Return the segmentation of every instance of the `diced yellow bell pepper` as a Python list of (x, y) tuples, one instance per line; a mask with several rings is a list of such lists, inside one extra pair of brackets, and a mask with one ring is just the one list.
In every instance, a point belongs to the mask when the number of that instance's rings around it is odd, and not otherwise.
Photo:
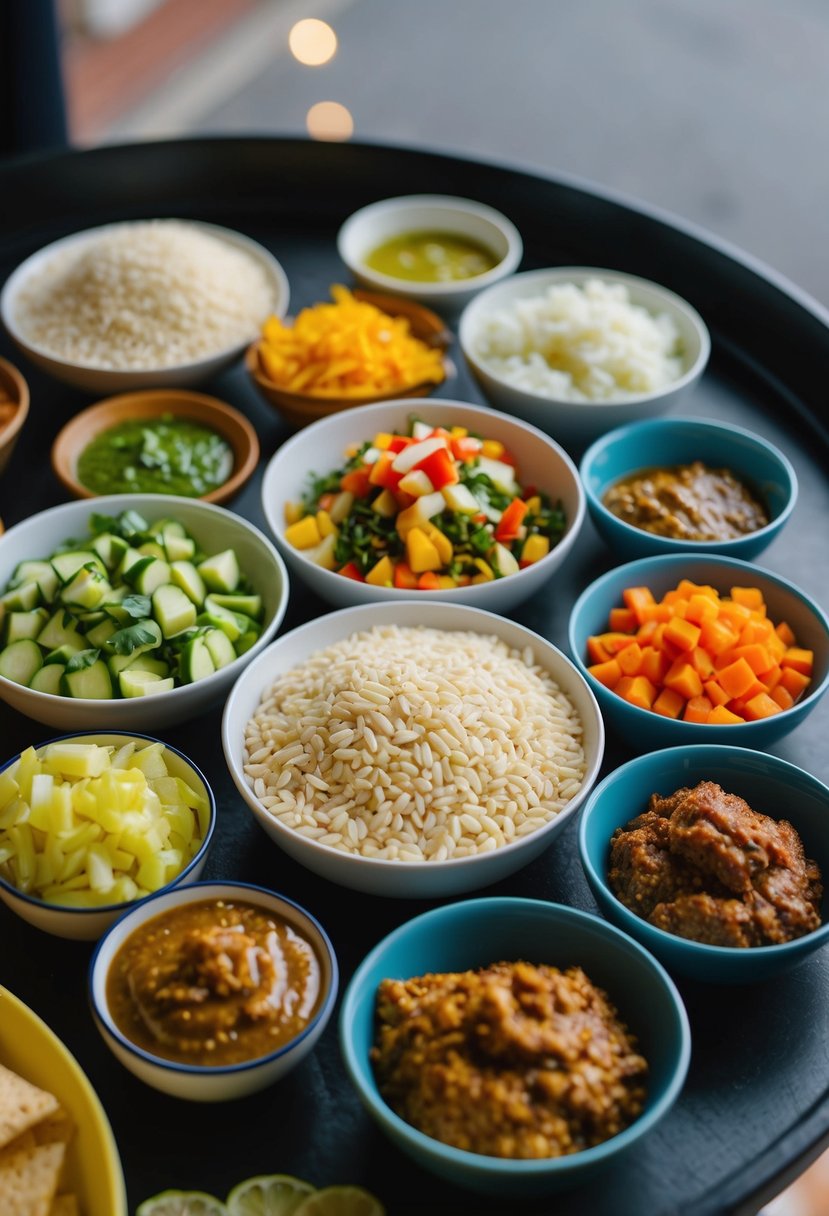
[(441, 575), (439, 578), (439, 589), (443, 590), (448, 589), (452, 589), (458, 586), (456, 579), (450, 575)]
[(490, 459), (499, 460), (505, 451), (504, 446), (500, 441), (489, 439), (485, 439), (482, 444), (481, 455)]
[(481, 558), (474, 558), (474, 566), (479, 570), (480, 574), (473, 577), (473, 583), (483, 581), (493, 581), (495, 576), (493, 571), (489, 564)]
[(537, 514), (541, 509), (541, 500), (539, 495), (534, 495), (526, 500), (527, 513), (528, 515)]
[(394, 568), (390, 557), (384, 555), (368, 573), (365, 580), (368, 583), (375, 586), (391, 586), (393, 581)]
[(316, 518), (312, 515), (308, 515), (303, 519), (287, 527), (285, 533), (285, 540), (294, 547), (300, 549), (307, 549), (319, 545), (322, 539)]
[(430, 522), (422, 525), (422, 530), (427, 537), (437, 549), (442, 565), (447, 565), (452, 561), (453, 555), (453, 547), (451, 542), (439, 528)]
[(427, 535), (420, 528), (414, 527), (407, 533), (406, 540), (407, 563), (412, 571), (417, 574), (440, 569), (443, 564), (437, 549)]
[(338, 530), (329, 513), (324, 510), (319, 510), (316, 515), (316, 521), (319, 532), (320, 538), (324, 539), (328, 536), (332, 535), (336, 537), (338, 534)]
[(527, 538), (521, 553), (521, 560), (525, 562), (529, 562), (533, 563), (538, 561), (549, 553), (550, 549), (550, 542), (548, 537), (536, 534), (534, 534)]
[(395, 497), (389, 489), (385, 488), (378, 496), (371, 505), (374, 512), (384, 518), (393, 518), (398, 512), (399, 506)]
[(392, 440), (393, 436), (391, 433), (383, 432), (378, 432), (374, 437), (372, 446), (381, 451), (387, 450)]
[(453, 426), (450, 430), (450, 436), (453, 438), (464, 438), (468, 436), (468, 428), (457, 426)]

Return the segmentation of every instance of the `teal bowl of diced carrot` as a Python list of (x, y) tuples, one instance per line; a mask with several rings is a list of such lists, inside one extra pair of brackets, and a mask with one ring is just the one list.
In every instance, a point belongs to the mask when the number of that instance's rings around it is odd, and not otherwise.
[(584, 518), (584, 494), (573, 462), (553, 440), (529, 425), (486, 408), (460, 402), (406, 399), (355, 409), (328, 417), (300, 432), (279, 449), (268, 466), (263, 485), (263, 510), (277, 545), (293, 572), (324, 598), (342, 607), (411, 595), (437, 597), (497, 611), (508, 609), (538, 591), (569, 554)]
[(734, 743), (760, 749), (794, 729), (816, 706), (829, 685), (829, 618), (806, 592), (775, 573), (736, 559), (678, 554), (639, 559), (610, 571), (589, 585), (573, 606), (569, 624), (569, 651), (597, 697), (606, 723), (639, 752), (684, 743)]

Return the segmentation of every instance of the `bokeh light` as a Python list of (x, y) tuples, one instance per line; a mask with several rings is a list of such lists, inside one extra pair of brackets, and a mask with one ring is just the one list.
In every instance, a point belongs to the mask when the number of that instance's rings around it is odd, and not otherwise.
[(353, 118), (348, 109), (339, 103), (331, 101), (323, 101), (317, 103), (310, 108), (306, 116), (307, 129), (312, 138), (321, 140), (338, 141), (346, 141), (352, 136), (354, 128)]
[(336, 53), (338, 43), (336, 34), (330, 25), (323, 21), (315, 18), (299, 20), (291, 29), (289, 36), (289, 46), (292, 53), (299, 62), (307, 66), (320, 66), (330, 61)]

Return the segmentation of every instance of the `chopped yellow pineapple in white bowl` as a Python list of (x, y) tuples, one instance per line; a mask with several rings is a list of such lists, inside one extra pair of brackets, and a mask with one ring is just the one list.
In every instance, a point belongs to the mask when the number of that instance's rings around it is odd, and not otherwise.
[(94, 940), (131, 905), (151, 895), (199, 879), (217, 820), (214, 796), (203, 775), (181, 752), (149, 736), (121, 732), (67, 735), (21, 753), (0, 769), (0, 898), (21, 917), (42, 930), (67, 938)]

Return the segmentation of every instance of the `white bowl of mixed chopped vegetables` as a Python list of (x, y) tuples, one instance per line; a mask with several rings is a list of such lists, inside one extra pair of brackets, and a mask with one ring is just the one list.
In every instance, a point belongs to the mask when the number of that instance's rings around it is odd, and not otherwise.
[(104, 721), (111, 729), (153, 729), (197, 716), (226, 695), (243, 665), (272, 639), (286, 611), (289, 579), (280, 556), (259, 529), (225, 509), (196, 500), (164, 495), (110, 495), (48, 509), (14, 526), (0, 540), (0, 698), (27, 717), (64, 729), (99, 728)]
[(278, 450), (267, 467), (262, 490), (264, 515), (288, 566), (316, 593), (339, 607), (412, 597), (463, 603), (502, 613), (538, 591), (569, 554), (584, 519), (584, 495), (575, 466), (559, 445), (534, 427), (486, 408), (456, 401), (403, 399), (333, 415), (301, 431)]

